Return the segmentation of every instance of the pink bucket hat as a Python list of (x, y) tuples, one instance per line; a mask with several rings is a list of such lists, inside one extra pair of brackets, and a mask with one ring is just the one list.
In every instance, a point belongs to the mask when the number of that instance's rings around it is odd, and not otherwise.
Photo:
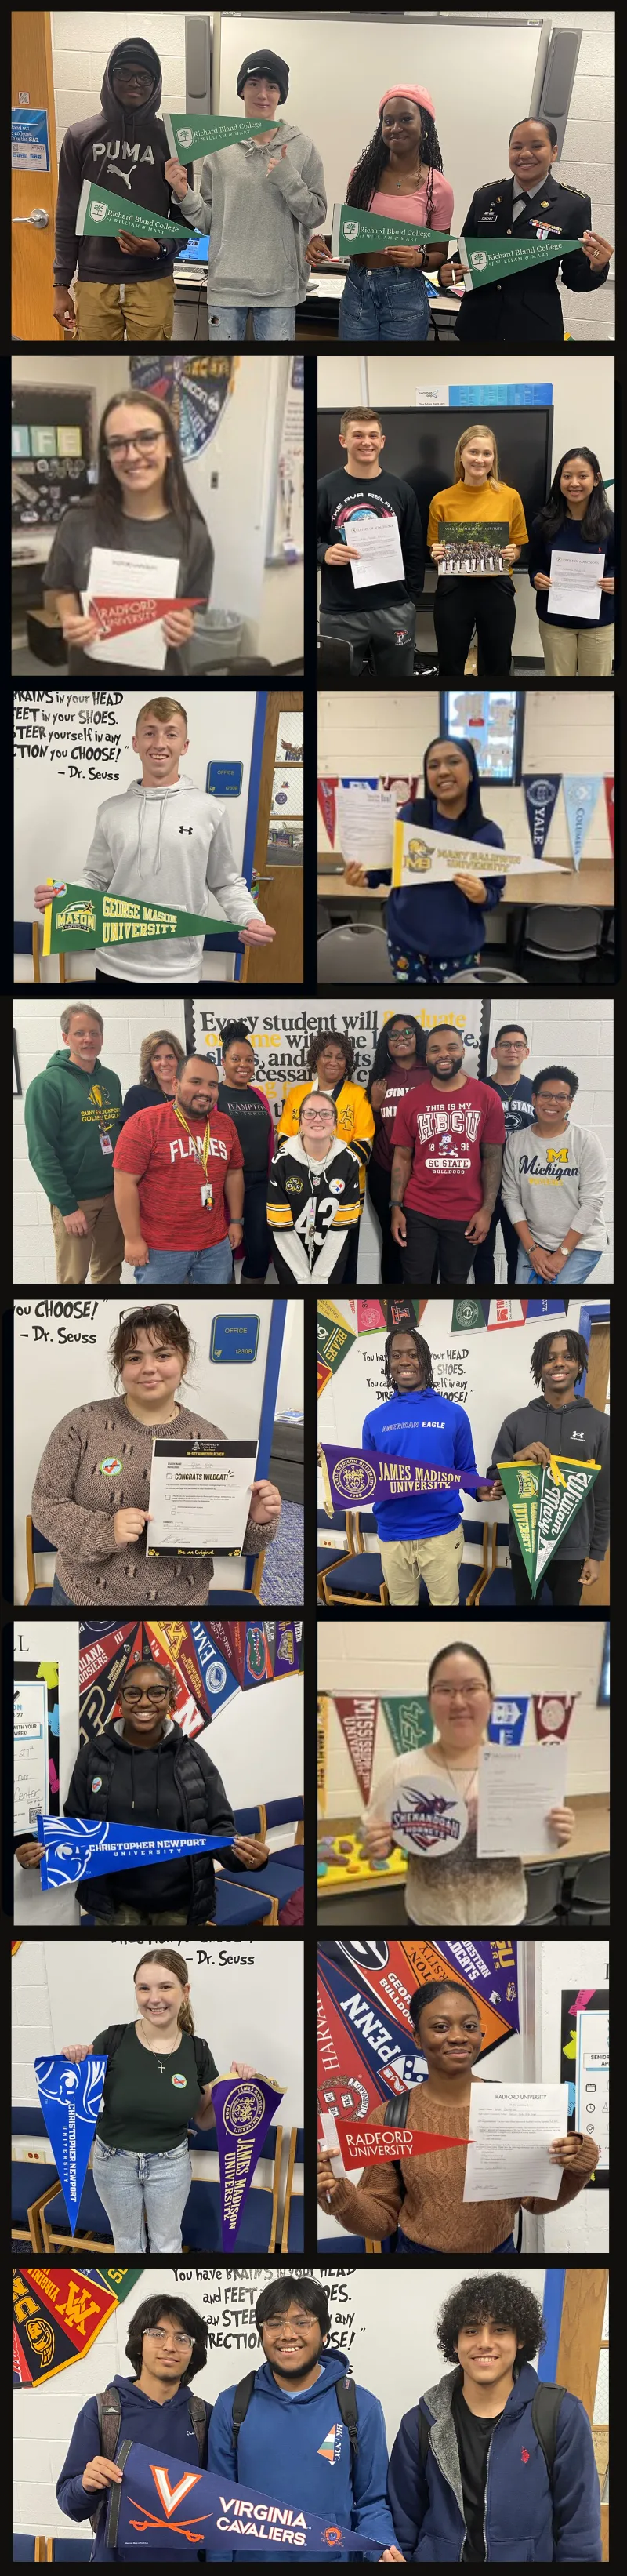
[(392, 86), (384, 92), (379, 102), (379, 115), (388, 100), (394, 96), (408, 97), (420, 106), (424, 107), (433, 117), (435, 113), (432, 97), (426, 89), (412, 86), (404, 82)]

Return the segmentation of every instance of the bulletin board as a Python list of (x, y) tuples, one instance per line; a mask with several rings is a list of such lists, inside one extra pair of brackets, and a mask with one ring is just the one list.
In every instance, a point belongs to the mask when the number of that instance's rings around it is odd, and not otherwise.
[(599, 2164), (585, 2189), (609, 2188), (609, 1989), (605, 1987), (592, 1990), (574, 1987), (562, 1990), (561, 2015), (561, 2040), (559, 2080), (568, 2082), (569, 2092), (568, 2128), (594, 2137), (601, 2148)]
[[(311, 1037), (321, 1028), (352, 1038), (355, 1059), (352, 1079), (365, 1087), (369, 1079), (378, 1036), (385, 1023), (400, 1015), (398, 1001), (388, 998), (362, 1004), (352, 1000), (288, 1005), (281, 999), (255, 1007), (253, 997), (243, 988), (236, 1004), (231, 1000), (229, 1006), (190, 996), (185, 1004), (188, 1044), (219, 1059), (223, 1027), (235, 1013), (244, 1020), (255, 1054), (254, 1083), (264, 1091), (277, 1123), (289, 1088), (308, 1079), (307, 1060)], [(482, 1021), (482, 1002), (474, 1000), (429, 1009), (412, 996), (411, 1014), (425, 1031), (451, 1019), (465, 1039), (465, 1072), (477, 1075)]]

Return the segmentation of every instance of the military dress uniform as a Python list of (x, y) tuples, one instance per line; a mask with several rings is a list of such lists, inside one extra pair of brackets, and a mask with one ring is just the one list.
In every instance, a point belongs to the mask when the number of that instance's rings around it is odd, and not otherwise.
[[(459, 237), (497, 239), (514, 237), (531, 240), (536, 232), (540, 240), (556, 235), (556, 258), (464, 294), (456, 324), (456, 339), (463, 346), (523, 347), (564, 346), (563, 312), (557, 284), (560, 267), (559, 239), (578, 240), (591, 226), (591, 198), (556, 181), (551, 169), (540, 188), (514, 200), (515, 183), (512, 175), (476, 190)], [(568, 253), (560, 266), (563, 283), (578, 294), (593, 291), (607, 280), (610, 261), (594, 272), (582, 248)]]

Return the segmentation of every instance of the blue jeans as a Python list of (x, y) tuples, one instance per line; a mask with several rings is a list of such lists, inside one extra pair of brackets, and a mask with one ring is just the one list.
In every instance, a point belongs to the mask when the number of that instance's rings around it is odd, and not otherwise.
[[(563, 1282), (584, 1282), (595, 1269), (601, 1257), (600, 1251), (595, 1252), (573, 1249), (554, 1282), (556, 1289), (560, 1288)], [(548, 1283), (532, 1269), (529, 1255), (521, 1247), (519, 1251), (515, 1284), (531, 1283), (546, 1288)]]
[(51, 1606), (71, 1606), (76, 1608), (76, 1604), (72, 1604), (70, 1598), (65, 1592), (55, 1572), (51, 1595)]
[(149, 2241), (151, 2252), (180, 2251), (182, 2244), (181, 2221), (191, 2186), (192, 2170), (187, 2142), (168, 2151), (141, 2154), (108, 2146), (96, 2136), (93, 2155), (93, 2176), (96, 2190), (112, 2226), (115, 2250), (125, 2253), (145, 2252)]
[(361, 269), (351, 261), (340, 305), (338, 321), (338, 341), (397, 341), (424, 342), (428, 336), (430, 319), (429, 304), (422, 271), (398, 269), (391, 263), (389, 271)]
[(164, 1285), (171, 1286), (188, 1282), (192, 1284), (222, 1284), (230, 1281), (233, 1273), (233, 1258), (229, 1239), (227, 1234), (222, 1242), (196, 1250), (152, 1248), (146, 1265), (136, 1267), (133, 1274), (137, 1285)]
[[(395, 2259), (409, 2259), (427, 2254), (433, 2254), (435, 2249), (417, 2244), (407, 2238), (399, 2226)], [(495, 2248), (490, 2250), (490, 2259), (511, 2259), (517, 2252), (514, 2236), (510, 2237)]]
[[(255, 342), (293, 341), (295, 336), (296, 309), (292, 307), (280, 308), (250, 308)], [(212, 311), (210, 287), (208, 293), (208, 334), (210, 342), (231, 341), (244, 341), (249, 307), (223, 308)]]

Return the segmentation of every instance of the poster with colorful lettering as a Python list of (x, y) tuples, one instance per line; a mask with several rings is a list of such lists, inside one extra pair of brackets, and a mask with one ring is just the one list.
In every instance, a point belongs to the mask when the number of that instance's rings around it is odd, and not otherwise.
[(77, 2065), (62, 2055), (35, 2058), (34, 2063), (40, 2106), (48, 2135), (71, 2230), (75, 2231), (89, 2155), (101, 2106), (107, 2056), (90, 2054)]
[(163, 939), (232, 933), (239, 937), (238, 927), (229, 921), (209, 915), (198, 916), (172, 908), (105, 892), (88, 886), (49, 878), (50, 900), (45, 906), (42, 951), (45, 956), (109, 946), (115, 949), (142, 941), (158, 943)]
[(332, 2516), (325, 2519), (246, 2483), (245, 2490), (215, 2474), (186, 2466), (179, 2458), (131, 2440), (120, 2455), (123, 2479), (109, 2491), (106, 2513), (106, 2550), (109, 2558), (132, 2559), (137, 2555), (179, 2559), (228, 2559), (240, 2555), (275, 2559), (282, 2550), (293, 2555), (296, 2549), (319, 2562), (355, 2555), (376, 2560), (381, 2556), (380, 2542), (369, 2541), (363, 2531), (340, 2526)]
[(102, 2329), (139, 2276), (138, 2270), (105, 2271), (58, 2267), (51, 2270), (46, 2267), (15, 2270), (13, 2280), (13, 2386), (35, 2388), (68, 2367), (89, 2351)]
[[(212, 2089), (212, 2105), (215, 2115), (221, 2198), (221, 2232), (223, 2253), (233, 2250), (239, 2237), (255, 2169), (268, 2131), (283, 2099), (284, 2088), (257, 2074), (247, 2078), (231, 2075), (215, 2080)], [(252, 2251), (257, 2241), (254, 2230), (248, 2243), (244, 2224), (241, 2250)]]
[(201, 1854), (231, 1848), (232, 1836), (228, 1834), (194, 1834), (161, 1828), (120, 1826), (106, 1819), (62, 1821), (37, 1816), (37, 1834), (42, 1850), (41, 1885), (44, 1892), (121, 1871), (180, 1860), (192, 1860)]

